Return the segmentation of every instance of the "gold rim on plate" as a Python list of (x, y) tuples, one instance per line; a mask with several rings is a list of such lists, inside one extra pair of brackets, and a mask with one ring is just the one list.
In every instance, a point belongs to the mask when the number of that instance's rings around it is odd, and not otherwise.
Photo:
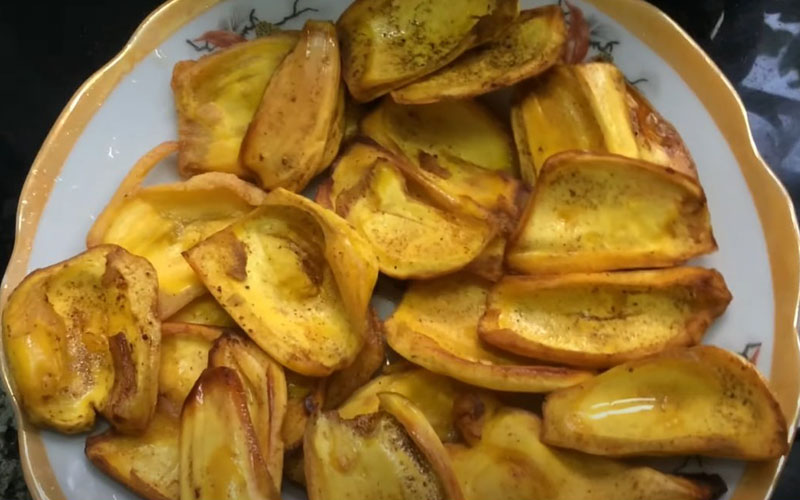
[[(769, 380), (790, 425), (790, 443), (793, 438), (800, 405), (800, 346), (797, 334), (797, 311), (800, 304), (800, 238), (791, 200), (784, 188), (760, 156), (753, 141), (743, 104), (730, 83), (714, 63), (684, 31), (664, 13), (642, 0), (587, 0), (645, 44), (671, 66), (700, 100), (723, 135), (739, 166), (755, 204), (766, 242), (773, 286), (774, 306), (774, 343)], [(72, 148), (88, 123), (117, 84), (136, 64), (184, 25), (223, 0), (169, 0), (145, 19), (119, 54), (89, 78), (72, 97), (56, 121), (35, 158), (22, 190), (18, 207), (15, 243), (0, 291), (0, 310), (4, 306), (10, 292), (24, 277), (39, 221), (56, 179)], [(5, 357), (0, 356), (3, 380), (7, 393), (11, 394), (19, 427), (19, 447), (24, 476), (34, 500), (65, 500), (48, 458), (41, 436), (22, 416), (10, 380)], [(731, 498), (737, 500), (768, 498), (785, 461), (785, 457), (773, 461), (749, 463)]]

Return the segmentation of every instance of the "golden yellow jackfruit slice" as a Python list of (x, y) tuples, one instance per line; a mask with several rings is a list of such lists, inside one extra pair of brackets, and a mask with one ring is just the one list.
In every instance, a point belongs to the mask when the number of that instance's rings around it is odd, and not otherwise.
[(125, 435), (110, 431), (87, 438), (85, 452), (90, 461), (102, 471), (148, 500), (179, 500), (179, 423), (176, 418), (161, 411), (156, 411), (144, 433), (135, 435)]
[(518, 216), (517, 200), (520, 184), (514, 177), (517, 167), (511, 139), (506, 128), (489, 109), (478, 103), (470, 100), (444, 102), (417, 106), (406, 106), (397, 104), (387, 97), (381, 101), (380, 105), (362, 121), (361, 131), (387, 149), (408, 159), (397, 164), (407, 177), (425, 191), (428, 196), (444, 207), (483, 219), (487, 219), (504, 229), (515, 222)]
[(723, 313), (732, 298), (721, 274), (714, 270), (688, 267), (660, 270), (559, 275), (549, 276), (506, 276), (490, 290), (487, 302), (487, 309), (479, 325), (480, 338), (490, 344), (510, 352), (546, 361), (584, 367), (608, 367), (659, 352), (668, 348), (696, 345), (714, 319)]
[(452, 481), (452, 469), (443, 446), (421, 412), (408, 400), (396, 401), (403, 396), (390, 394), (384, 405), (389, 405), (388, 410), (359, 416), (351, 420), (344, 420), (335, 412), (325, 412), (315, 416), (305, 436), (304, 445), (305, 477), (309, 500), (336, 500), (346, 498), (418, 499), (422, 500), (437, 499), (462, 500), (462, 496), (456, 482)]
[(368, 326), (369, 301), (378, 273), (377, 263), (368, 243), (343, 219), (305, 198), (279, 188), (268, 195), (264, 205), (187, 251), (184, 255), (215, 298), (247, 334), (274, 359), (289, 369), (308, 376), (325, 376), (350, 364), (362, 348)]
[(470, 100), (441, 102), (428, 105), (413, 106), (399, 105), (389, 98), (384, 98), (375, 109), (362, 120), (360, 125), (361, 131), (386, 148), (399, 154), (403, 154), (410, 158), (416, 158), (421, 151), (444, 160), (452, 159), (460, 162), (479, 166), (484, 169), (514, 175), (517, 171), (517, 161), (512, 140), (506, 126), (487, 107), (476, 101)]
[(330, 376), (325, 384), (326, 388), (324, 409), (335, 409), (355, 391), (365, 385), (372, 377), (386, 362), (385, 344), (382, 323), (373, 309), (370, 315), (370, 323), (364, 345), (355, 360), (348, 366)]
[(222, 329), (179, 323), (163, 323), (162, 328), (161, 361), (158, 382), (159, 398), (155, 413), (148, 426), (142, 434), (124, 435), (112, 429), (100, 434), (87, 438), (85, 453), (94, 465), (113, 478), (149, 500), (179, 500), (179, 419), (184, 400), (207, 365), (208, 355), (214, 340), (222, 333)]
[(624, 75), (611, 63), (595, 62), (586, 64), (558, 66), (525, 86), (512, 108), (512, 124), (520, 155), (520, 168), (524, 179), (529, 185), (533, 184), (546, 160), (553, 155), (568, 150), (580, 150), (599, 153), (610, 153), (643, 160), (667, 166), (692, 178), (697, 178), (694, 162), (675, 128), (653, 109), (649, 102), (634, 88), (626, 83)]
[(247, 397), (241, 380), (234, 370), (222, 366), (207, 369), (200, 377), (186, 401), (181, 414), (180, 445), (180, 497), (202, 500), (279, 500), (279, 495), (258, 445), (258, 439), (247, 408)]
[(652, 468), (630, 465), (613, 460), (550, 447), (542, 443), (539, 437), (541, 422), (537, 416), (521, 409), (501, 407), (482, 424), (481, 440), (469, 447), (453, 443), (446, 446), (466, 500), (585, 500), (608, 499), (643, 500), (706, 500), (711, 497), (709, 489), (684, 478), (662, 473)]
[(287, 406), (281, 430), (282, 440), (287, 451), (293, 451), (302, 446), (303, 437), (310, 417), (322, 409), (325, 399), (326, 385), (327, 379), (314, 378), (302, 376), (290, 371), (286, 371), (287, 391)]
[(344, 96), (340, 81), (340, 59), (335, 27), (331, 22), (307, 21), (295, 48), (283, 61), (267, 85), (259, 106), (242, 142), (240, 158), (243, 165), (255, 175), (266, 190), (282, 187), (295, 192), (302, 190), (315, 175), (327, 166), (335, 156), (344, 131)]
[(375, 378), (356, 392), (343, 404), (338, 409), (338, 415), (344, 419), (352, 419), (358, 416), (377, 412), (380, 406), (378, 393), (389, 392), (400, 394), (412, 401), (424, 415), (442, 441), (455, 441), (457, 437), (456, 430), (453, 425), (454, 402), (458, 395), (458, 384), (451, 379), (423, 369), (413, 368)]
[(424, 413), (411, 401), (401, 394), (389, 392), (383, 392), (378, 394), (381, 410), (390, 414), (398, 420), (408, 433), (412, 440), (417, 446), (428, 461), (440, 481), (446, 497), (452, 500), (463, 500), (463, 495), (448, 454), (432, 425), (428, 421)]
[(260, 452), (265, 461), (276, 488), (280, 490), (283, 471), (283, 458), (284, 448), (281, 436), (281, 429), (287, 405), (287, 386), (283, 368), (251, 341), (242, 335), (232, 332), (225, 332), (215, 343), (208, 356), (208, 364), (210, 368), (222, 366), (230, 368), (237, 372), (241, 380), (245, 392), (247, 405)]
[(613, 155), (597, 155), (589, 153), (567, 152), (550, 158), (543, 168), (515, 234), (510, 240), (506, 255), (506, 264), (515, 271), (532, 274), (599, 271), (672, 266), (716, 250), (706, 199), (702, 189), (690, 178), (667, 167)]
[(297, 42), (298, 33), (289, 31), (277, 31), (271, 35), (237, 44), (204, 57), (196, 61), (181, 61), (175, 65), (172, 78), (172, 85), (178, 117), (178, 132), (180, 143), (178, 165), (181, 173), (185, 176), (212, 171), (231, 173), (240, 176), (250, 175), (239, 161), (240, 148), (249, 124), (253, 118), (266, 87), (275, 70)]
[(212, 172), (196, 176), (184, 182), (141, 187), (141, 182), (154, 165), (173, 150), (168, 143), (158, 147), (143, 157), (134, 167), (95, 222), (87, 237), (87, 247), (108, 243), (116, 244), (135, 254), (147, 258), (156, 269), (159, 281), (159, 309), (162, 319), (171, 316), (205, 291), (203, 285), (181, 255), (183, 251), (221, 229), (263, 202), (266, 193), (230, 174)]
[(786, 422), (780, 407), (765, 381), (753, 365), (740, 356), (717, 347), (701, 345), (693, 347), (673, 350), (620, 365), (577, 386), (553, 393), (546, 398), (543, 408), (544, 421), (542, 439), (546, 443), (589, 453), (612, 456), (696, 454), (754, 460), (776, 458), (788, 451)]
[(227, 367), (208, 368), (201, 376), (186, 401), (181, 417), (180, 440), (180, 499), (213, 500), (278, 500), (280, 496), (271, 477), (267, 464), (259, 449), (258, 438), (248, 410), (247, 395), (240, 378), (234, 370)]
[(199, 377), (208, 365), (208, 356), (215, 340), (223, 334), (224, 330), (220, 328), (186, 323), (168, 323), (162, 323), (161, 361), (159, 370), (158, 401), (158, 410), (178, 418), (186, 398)]
[(385, 323), (387, 342), (398, 353), (410, 361), (436, 373), (449, 376), (470, 384), (496, 390), (519, 392), (546, 392), (576, 384), (591, 377), (591, 372), (560, 367), (531, 365), (526, 361), (483, 345), (478, 336), (478, 324), (485, 310), (489, 284), (478, 277), (462, 273), (431, 280), (414, 282), (409, 285), (401, 302), (390, 318)]
[(462, 55), (447, 66), (408, 85), (392, 91), (391, 95), (396, 102), (408, 104), (421, 104), (450, 99), (462, 99), (487, 93), (500, 88), (507, 87), (525, 79), (539, 75), (561, 60), (566, 38), (566, 30), (561, 9), (557, 4), (522, 11), (513, 23), (493, 40)]
[(455, 59), (467, 49), (491, 39), (508, 26), (518, 13), (518, 0), (458, 0), (448, 3), (435, 0), (355, 0), (336, 22), (342, 49), (343, 77), (352, 96), (360, 102), (369, 101), (444, 66)]
[(143, 431), (152, 416), (156, 402), (161, 332), (156, 310), (157, 298), (156, 272), (148, 262), (114, 245), (101, 245), (62, 262), (29, 274), (11, 294), (3, 312), (3, 335), (5, 351), (20, 402), (31, 422), (67, 433), (81, 432), (91, 428), (99, 411), (117, 429), (123, 432)]
[(695, 164), (684, 142), (674, 126), (655, 110), (650, 102), (632, 84), (626, 84), (626, 102), (631, 114), (632, 126), (637, 144), (640, 159), (670, 167), (697, 180), (697, 173)]
[(440, 208), (418, 193), (412, 192), (414, 185), (408, 185), (398, 165), (403, 159), (375, 145), (358, 142), (351, 145), (338, 161), (331, 178), (331, 183), (318, 193), (318, 202), (329, 207), (355, 227), (371, 245), (377, 257), (381, 272), (396, 278), (426, 278), (448, 273), (463, 267), (478, 256), (494, 236), (495, 229), (486, 221)]
[(224, 328), (236, 328), (236, 323), (216, 301), (210, 294), (206, 293), (189, 303), (167, 319), (166, 322), (173, 323), (186, 323), (196, 325), (203, 325)]

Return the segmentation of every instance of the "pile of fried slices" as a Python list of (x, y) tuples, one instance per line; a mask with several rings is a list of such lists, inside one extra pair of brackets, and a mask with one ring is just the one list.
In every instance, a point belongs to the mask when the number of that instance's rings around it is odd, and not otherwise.
[[(172, 80), (180, 140), (157, 146), (134, 166), (88, 234), (86, 252), (29, 275), (12, 294), (3, 313), (4, 345), (17, 396), (30, 422), (66, 433), (88, 432), (100, 413), (111, 427), (86, 439), (86, 455), (99, 468), (148, 500), (276, 500), (284, 477), (304, 486), (311, 500), (633, 500), (702, 500), (719, 494), (718, 483), (666, 473), (616, 457), (701, 455), (748, 460), (772, 460), (787, 452), (787, 425), (775, 398), (755, 367), (737, 354), (699, 342), (732, 298), (720, 272), (682, 264), (716, 249), (709, 213), (694, 163), (679, 134), (610, 62), (576, 62), (573, 33), (558, 5), (520, 11), (516, 0), (356, 0), (336, 22), (308, 21), (301, 31), (278, 31), (175, 66)], [(369, 305), (379, 276), (404, 282), (405, 292), (393, 313), (382, 321)], [(144, 187), (141, 183), (156, 164), (175, 152), (183, 182)], [(504, 87), (512, 97), (510, 111), (480, 96)], [(314, 182), (314, 201), (299, 194)]]

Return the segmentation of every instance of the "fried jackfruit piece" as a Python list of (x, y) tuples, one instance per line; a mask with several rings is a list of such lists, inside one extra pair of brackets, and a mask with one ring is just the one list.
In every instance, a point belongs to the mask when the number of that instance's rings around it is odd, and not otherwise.
[(694, 179), (698, 177), (694, 163), (685, 145), (674, 127), (655, 111), (650, 104), (637, 90), (627, 83), (623, 74), (610, 63), (597, 62), (585, 64), (557, 66), (541, 77), (526, 84), (512, 108), (512, 124), (520, 155), (520, 167), (523, 178), (529, 185), (533, 184), (546, 160), (553, 155), (568, 150), (580, 150), (599, 153), (610, 153), (643, 160), (669, 167)]
[(87, 437), (85, 452), (90, 461), (101, 470), (133, 491), (149, 500), (179, 500), (179, 454), (180, 412), (186, 397), (207, 365), (208, 355), (214, 340), (222, 333), (222, 329), (187, 324), (163, 323), (162, 330), (161, 360), (158, 382), (159, 397), (156, 411), (147, 428), (142, 434), (125, 435), (111, 429), (101, 434)]
[(322, 409), (325, 399), (325, 388), (327, 379), (314, 378), (302, 376), (290, 371), (286, 371), (287, 391), (288, 401), (281, 431), (282, 440), (287, 451), (293, 451), (302, 445), (303, 437), (310, 417)]
[(267, 464), (260, 451), (257, 438), (248, 409), (247, 395), (240, 378), (234, 370), (227, 367), (208, 368), (200, 377), (186, 401), (181, 416), (180, 443), (180, 495), (181, 499), (214, 500), (278, 500), (280, 496), (271, 477)]
[(462, 273), (431, 280), (414, 282), (409, 286), (400, 304), (385, 324), (387, 341), (395, 351), (410, 361), (430, 370), (476, 386), (497, 390), (519, 392), (546, 392), (576, 384), (591, 377), (591, 372), (558, 367), (532, 365), (511, 355), (493, 351), (483, 345), (478, 337), (478, 323), (484, 313), (489, 284), (480, 278)]
[(495, 39), (464, 54), (447, 66), (408, 85), (392, 91), (391, 95), (396, 102), (411, 104), (429, 103), (449, 99), (462, 99), (487, 93), (497, 89), (510, 86), (522, 80), (536, 76), (550, 68), (561, 59), (566, 39), (566, 30), (561, 9), (557, 4), (523, 11), (515, 21)]
[(589, 453), (612, 456), (696, 454), (754, 460), (776, 458), (788, 451), (786, 422), (780, 407), (765, 381), (751, 363), (739, 356), (717, 347), (704, 345), (668, 351), (643, 359), (625, 363), (574, 387), (553, 393), (546, 398), (543, 408), (544, 421), (542, 439), (546, 443)]
[(287, 386), (283, 368), (274, 361), (249, 339), (235, 332), (225, 332), (215, 343), (207, 358), (209, 367), (226, 366), (238, 373), (245, 391), (247, 404), (259, 448), (276, 488), (280, 490), (283, 471), (283, 459), (284, 447), (281, 435), (281, 429), (287, 405)]
[(308, 21), (305, 26), (294, 49), (283, 61), (266, 87), (260, 104), (242, 142), (240, 158), (243, 165), (255, 174), (263, 187), (269, 190), (280, 187), (296, 192), (302, 190), (314, 176), (330, 164), (336, 155), (344, 130), (344, 93), (340, 80), (340, 57), (335, 28), (331, 22)]
[(278, 31), (273, 34), (217, 51), (196, 61), (182, 61), (176, 64), (173, 71), (172, 85), (178, 117), (178, 133), (180, 141), (178, 164), (181, 173), (185, 176), (212, 171), (231, 173), (240, 176), (250, 175), (239, 161), (240, 148), (249, 124), (253, 118), (266, 87), (276, 68), (296, 44), (298, 36), (296, 32)]
[(518, 0), (456, 0), (450, 3), (433, 0), (355, 0), (336, 22), (342, 46), (343, 77), (352, 96), (360, 102), (368, 101), (440, 68), (452, 61), (469, 48), (491, 39), (508, 26), (518, 13)]
[(157, 410), (144, 433), (135, 435), (125, 435), (112, 431), (87, 438), (85, 452), (90, 461), (105, 473), (148, 500), (179, 500), (179, 422), (175, 417)]
[(398, 395), (389, 398), (383, 405), (389, 405), (388, 410), (360, 416), (350, 420), (344, 420), (335, 412), (321, 413), (314, 418), (306, 434), (304, 442), (305, 476), (310, 500), (336, 500), (345, 498), (420, 499), (462, 500), (462, 496), (457, 482), (451, 480), (453, 474), (446, 452), (430, 425), (409, 400), (397, 401)]
[(194, 299), (206, 293), (203, 285), (182, 257), (181, 252), (221, 229), (263, 202), (266, 193), (230, 174), (210, 173), (199, 175), (183, 182), (144, 187), (140, 185), (151, 168), (172, 149), (163, 144), (152, 151), (135, 166), (95, 222), (87, 237), (87, 247), (108, 243), (120, 245), (132, 253), (146, 257), (156, 269), (159, 281), (159, 311), (162, 318), (171, 316)]
[(457, 437), (456, 431), (453, 425), (454, 402), (458, 394), (458, 384), (451, 379), (423, 369), (415, 368), (378, 377), (368, 383), (351, 396), (338, 410), (339, 416), (344, 419), (352, 419), (360, 415), (370, 414), (378, 411), (380, 404), (378, 393), (389, 392), (400, 394), (412, 401), (424, 415), (435, 431), (441, 441), (454, 441)]
[(732, 297), (718, 271), (699, 268), (685, 267), (662, 270), (544, 276), (506, 276), (491, 289), (487, 302), (487, 310), (480, 322), (479, 330), (480, 338), (490, 344), (513, 353), (547, 361), (583, 367), (609, 367), (671, 348), (698, 344), (713, 320), (723, 313)]
[(476, 102), (470, 100), (445, 102), (418, 106), (402, 106), (385, 97), (378, 107), (362, 121), (361, 131), (387, 149), (409, 160), (397, 163), (403, 173), (439, 204), (447, 208), (490, 221), (505, 230), (518, 218), (517, 200), (520, 184), (514, 177), (517, 168), (511, 139), (505, 127), (488, 109)]
[(186, 398), (199, 377), (208, 365), (209, 353), (215, 340), (221, 336), (225, 330), (217, 327), (210, 327), (185, 323), (163, 323), (162, 328), (162, 340), (158, 390), (159, 398), (158, 410), (178, 418)]
[(517, 161), (512, 140), (505, 125), (485, 106), (476, 101), (470, 100), (443, 102), (429, 105), (411, 106), (399, 105), (389, 98), (384, 98), (374, 110), (361, 121), (361, 131), (387, 149), (410, 158), (417, 158), (420, 152), (445, 160), (452, 159), (461, 163), (476, 165), (484, 169), (514, 175), (517, 171)]
[(350, 364), (363, 346), (368, 325), (369, 300), (378, 275), (377, 262), (368, 244), (345, 220), (307, 199), (279, 188), (268, 195), (263, 206), (187, 251), (184, 255), (216, 299), (252, 339), (274, 359), (289, 369), (308, 376), (325, 376)]
[(501, 407), (482, 424), (481, 439), (470, 447), (458, 444), (450, 444), (446, 446), (466, 500), (576, 500), (615, 499), (638, 500), (708, 500), (711, 496), (709, 489), (684, 478), (662, 473), (648, 467), (630, 465), (609, 459), (549, 447), (539, 440), (541, 421), (537, 416), (521, 409)]
[(717, 248), (712, 232), (707, 203), (701, 188), (690, 178), (667, 167), (613, 155), (567, 152), (551, 157), (544, 166), (515, 234), (510, 240), (505, 263), (515, 271), (533, 274), (598, 271), (671, 266), (713, 251)]
[(160, 323), (156, 314), (157, 283), (155, 270), (146, 260), (132, 255), (116, 245), (101, 245), (55, 265), (35, 271), (26, 277), (10, 296), (3, 313), (4, 348), (20, 402), (31, 422), (67, 433), (75, 433), (91, 429), (98, 411), (117, 429), (123, 432), (136, 432), (144, 429), (152, 416), (156, 402), (161, 337)]
[(461, 268), (477, 257), (491, 240), (495, 231), (486, 221), (440, 208), (423, 195), (412, 191), (414, 185), (408, 185), (398, 165), (403, 159), (374, 145), (358, 142), (351, 145), (338, 161), (331, 178), (331, 183), (319, 192), (318, 201), (346, 219), (369, 241), (376, 254), (381, 272), (396, 278), (426, 278), (448, 273)]
[(324, 409), (332, 409), (337, 407), (355, 391), (366, 384), (372, 377), (384, 364), (386, 360), (385, 345), (382, 323), (373, 309), (370, 316), (370, 322), (364, 346), (352, 364), (330, 376), (326, 383), (326, 389)]
[(211, 295), (207, 293), (192, 301), (166, 320), (168, 323), (186, 323), (196, 325), (203, 325), (224, 328), (232, 328), (236, 327), (236, 323), (216, 301)]
[(440, 481), (446, 497), (453, 500), (463, 500), (463, 494), (451, 464), (449, 456), (432, 425), (428, 421), (424, 413), (411, 401), (401, 394), (389, 392), (378, 393), (381, 410), (390, 414), (398, 420), (408, 433), (412, 440), (417, 446), (428, 461)]

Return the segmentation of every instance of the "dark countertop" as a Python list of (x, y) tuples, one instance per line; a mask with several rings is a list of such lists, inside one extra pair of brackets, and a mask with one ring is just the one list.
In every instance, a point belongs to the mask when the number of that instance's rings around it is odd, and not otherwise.
[[(14, 222), (18, 196), (24, 179), (40, 145), (63, 107), (82, 82), (117, 53), (141, 21), (160, 4), (162, 0), (47, 0), (35, 1), (0, 0), (0, 60), (5, 66), (0, 81), (0, 188), (0, 270), (8, 260), (14, 240)], [(789, 190), (796, 208), (800, 202), (800, 0), (650, 0), (669, 14), (691, 34), (716, 62), (738, 90), (745, 104), (755, 139), (761, 154)], [(29, 499), (21, 474), (12, 409), (0, 391), (0, 498), (10, 500)], [(800, 445), (795, 444), (772, 500), (800, 499)]]

